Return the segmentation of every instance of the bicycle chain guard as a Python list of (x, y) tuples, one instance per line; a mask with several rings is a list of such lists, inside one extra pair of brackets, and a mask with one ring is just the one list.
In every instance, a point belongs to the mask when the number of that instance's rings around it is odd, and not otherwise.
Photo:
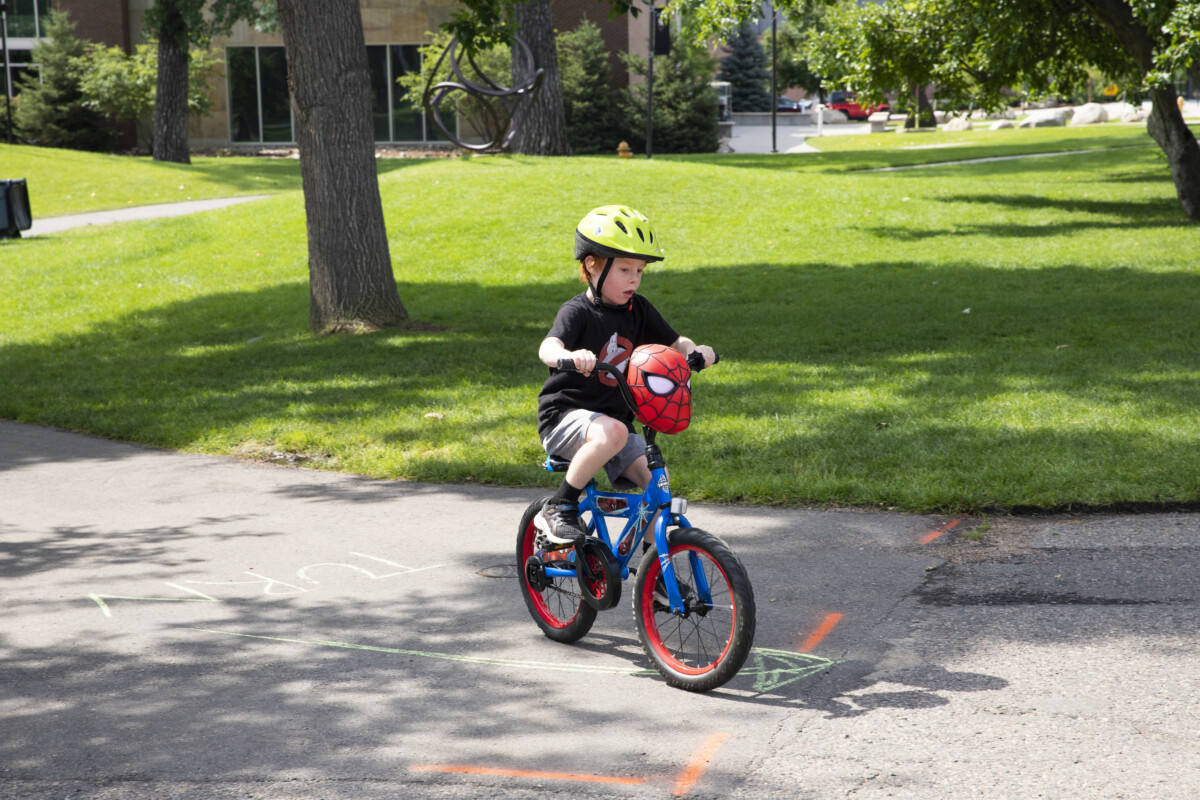
[(576, 545), (577, 554), (575, 566), (577, 579), (584, 601), (597, 610), (602, 611), (610, 609), (620, 602), (622, 583), (619, 565), (609, 549), (594, 538), (588, 537)]

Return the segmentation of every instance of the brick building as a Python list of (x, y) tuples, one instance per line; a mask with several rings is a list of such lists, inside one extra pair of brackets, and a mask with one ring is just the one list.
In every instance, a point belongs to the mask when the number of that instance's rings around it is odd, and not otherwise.
[[(292, 114), (286, 83), (286, 65), (281, 34), (263, 33), (244, 23), (214, 43), (225, 64), (211, 84), (214, 106), (207, 116), (190, 120), (189, 139), (194, 147), (294, 142)], [(421, 110), (404, 97), (394, 78), (420, 66), (418, 49), (458, 7), (456, 0), (360, 0), (373, 89), (376, 140), (381, 143), (413, 144), (438, 140), (438, 134)], [(16, 75), (27, 69), (36, 69), (29, 56), (51, 9), (66, 11), (76, 24), (76, 35), (85, 39), (122, 47), (126, 52), (145, 41), (141, 21), (155, 0), (11, 0), (8, 21), (10, 60), (6, 73)], [(624, 50), (645, 56), (648, 49), (648, 17), (608, 19), (608, 5), (602, 0), (555, 0), (553, 12), (557, 30), (573, 30), (586, 17), (599, 27), (610, 52), (610, 64), (616, 83), (630, 80), (617, 54)]]

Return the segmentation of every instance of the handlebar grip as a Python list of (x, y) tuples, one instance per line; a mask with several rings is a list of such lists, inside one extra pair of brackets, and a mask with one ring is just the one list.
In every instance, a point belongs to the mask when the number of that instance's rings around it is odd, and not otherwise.
[(573, 372), (577, 372), (577, 370), (573, 360), (568, 358), (560, 358), (558, 361), (557, 367), (560, 371)]
[[(700, 352), (695, 350), (687, 356), (687, 362), (692, 371), (699, 371), (705, 368), (704, 357)], [(713, 365), (719, 363), (720, 358), (719, 354), (714, 349), (714, 358)]]

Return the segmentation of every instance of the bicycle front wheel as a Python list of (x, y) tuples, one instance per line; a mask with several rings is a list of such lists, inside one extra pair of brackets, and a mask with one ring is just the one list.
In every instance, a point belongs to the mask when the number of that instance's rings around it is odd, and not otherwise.
[(644, 556), (639, 567), (635, 587), (633, 608), (638, 634), (644, 650), (656, 668), (671, 685), (691, 691), (707, 691), (721, 686), (737, 674), (750, 652), (755, 630), (755, 604), (750, 581), (739, 559), (720, 538), (699, 529), (680, 527), (669, 534), (670, 557), (684, 606), (683, 614), (675, 614), (670, 609), (657, 552), (651, 549)]
[(539, 551), (537, 540), (539, 533), (534, 524), (534, 518), (549, 498), (543, 498), (532, 503), (526, 510), (521, 521), (516, 542), (517, 575), (522, 596), (533, 619), (546, 636), (558, 642), (567, 643), (576, 641), (588, 632), (596, 619), (597, 610), (584, 602), (575, 576), (546, 578), (537, 585), (532, 584), (526, 566), (529, 559)]

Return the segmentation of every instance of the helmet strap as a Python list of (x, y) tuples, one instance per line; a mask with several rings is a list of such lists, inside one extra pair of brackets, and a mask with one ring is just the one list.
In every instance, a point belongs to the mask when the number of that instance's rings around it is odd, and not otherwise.
[(627, 304), (613, 304), (604, 301), (601, 294), (601, 289), (615, 259), (612, 256), (607, 258), (595, 285), (593, 286), (589, 276), (588, 284), (593, 296), (593, 304), (600, 307), (618, 310), (629, 310), (632, 306), (632, 300)]

